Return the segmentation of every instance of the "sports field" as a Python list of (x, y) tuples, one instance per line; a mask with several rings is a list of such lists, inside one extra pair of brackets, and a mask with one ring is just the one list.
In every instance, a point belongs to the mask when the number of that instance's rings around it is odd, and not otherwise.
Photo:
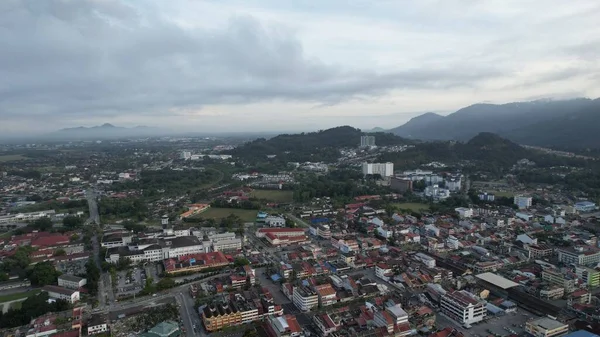
[(397, 203), (393, 204), (396, 209), (406, 209), (417, 212), (425, 211), (429, 210), (429, 206), (427, 204), (421, 203)]
[(251, 197), (262, 200), (266, 200), (270, 202), (283, 203), (288, 203), (293, 201), (293, 191), (283, 190), (255, 190), (251, 193)]
[(255, 222), (258, 211), (256, 210), (251, 210), (228, 208), (214, 208), (212, 207), (207, 210), (193, 217), (208, 219), (208, 218), (212, 218), (216, 220), (225, 218), (231, 214), (236, 215), (246, 222)]

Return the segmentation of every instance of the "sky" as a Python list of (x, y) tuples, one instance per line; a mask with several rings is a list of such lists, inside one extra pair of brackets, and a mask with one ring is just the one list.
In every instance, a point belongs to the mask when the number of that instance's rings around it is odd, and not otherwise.
[(339, 125), (391, 128), (427, 111), (448, 113), (477, 102), (501, 103), (549, 98), (600, 97), (600, 3), (596, 0), (257, 0), (134, 0), (1, 0), (0, 7), (0, 134), (47, 132), (65, 127), (90, 126), (108, 123), (123, 126), (145, 125), (185, 131), (268, 131), (315, 130)]

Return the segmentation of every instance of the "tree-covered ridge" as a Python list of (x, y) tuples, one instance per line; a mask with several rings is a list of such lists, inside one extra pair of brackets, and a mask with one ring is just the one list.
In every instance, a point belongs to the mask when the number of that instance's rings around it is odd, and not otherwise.
[[(247, 159), (256, 159), (263, 160), (269, 155), (275, 155), (278, 157), (284, 157), (289, 161), (324, 161), (329, 162), (339, 157), (339, 148), (357, 147), (360, 143), (360, 137), (365, 134), (361, 130), (348, 126), (341, 126), (334, 128), (314, 132), (294, 134), (282, 134), (269, 139), (260, 138), (245, 144), (229, 152), (230, 154)], [(375, 136), (377, 145), (383, 146), (387, 145), (406, 144), (406, 140), (402, 138), (388, 133), (377, 132), (368, 134)]]

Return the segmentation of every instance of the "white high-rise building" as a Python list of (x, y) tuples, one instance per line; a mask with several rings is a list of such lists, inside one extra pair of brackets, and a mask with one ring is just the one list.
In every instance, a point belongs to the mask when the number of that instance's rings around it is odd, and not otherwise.
[(193, 154), (189, 151), (182, 151), (181, 154), (181, 159), (187, 160), (191, 159), (192, 155)]
[(364, 135), (366, 136), (361, 136), (361, 142), (360, 146), (363, 147), (372, 147), (376, 146), (375, 143), (375, 137), (373, 136)]
[(518, 206), (519, 209), (524, 209), (528, 208), (532, 206), (532, 197), (520, 196), (515, 196), (514, 199), (514, 204)]
[(362, 163), (362, 173), (365, 175), (371, 175), (378, 174), (382, 177), (389, 177), (393, 176), (394, 172), (394, 167), (393, 163), (387, 162), (389, 163)]

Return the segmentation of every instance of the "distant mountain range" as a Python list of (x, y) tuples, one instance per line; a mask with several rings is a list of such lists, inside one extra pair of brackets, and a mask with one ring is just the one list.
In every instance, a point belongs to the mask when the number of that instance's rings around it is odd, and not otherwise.
[(116, 126), (106, 123), (98, 126), (88, 127), (79, 126), (81, 127), (67, 128), (61, 129), (55, 132), (45, 135), (49, 138), (60, 139), (107, 139), (131, 137), (139, 137), (156, 136), (164, 133), (164, 130), (152, 127), (142, 126), (138, 126), (130, 128)]
[(425, 140), (452, 140), (465, 141), (482, 132), (494, 133), (521, 144), (568, 149), (600, 148), (600, 138), (597, 134), (600, 129), (600, 99), (593, 100), (584, 98), (558, 101), (546, 100), (527, 102), (518, 102), (499, 105), (489, 104), (476, 104), (459, 110), (447, 116), (443, 116), (433, 113), (427, 113), (413, 118), (403, 125), (388, 131), (405, 138)]

